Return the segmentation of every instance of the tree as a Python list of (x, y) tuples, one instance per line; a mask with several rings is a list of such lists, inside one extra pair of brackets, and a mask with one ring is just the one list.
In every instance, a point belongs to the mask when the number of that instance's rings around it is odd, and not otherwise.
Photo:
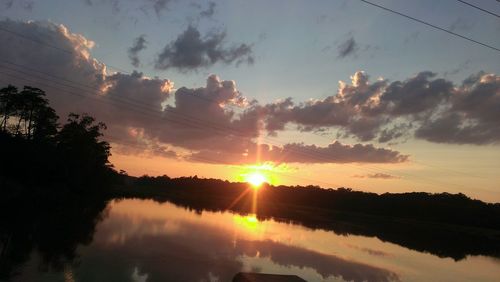
[(12, 85), (8, 85), (7, 87), (0, 89), (0, 114), (2, 115), (2, 119), (1, 126), (2, 130), (6, 132), (7, 131), (7, 127), (8, 121), (11, 115), (15, 112), (15, 109), (14, 104), (15, 106), (14, 100), (18, 93), (18, 89)]
[(94, 118), (85, 114), (81, 115), (70, 113), (67, 122), (62, 128), (57, 135), (57, 145), (65, 164), (67, 173), (69, 177), (78, 183), (85, 183), (91, 180), (96, 180), (105, 176), (111, 167), (111, 165), (108, 159), (110, 155), (110, 146), (108, 142), (98, 140), (103, 135), (101, 131), (107, 129), (103, 122), (96, 123)]
[(38, 109), (35, 114), (33, 120), (35, 126), (33, 128), (33, 132), (32, 136), (34, 140), (40, 141), (52, 139), (57, 133), (58, 126), (57, 122), (59, 118), (54, 109), (50, 107), (45, 107)]
[[(41, 140), (52, 138), (57, 132), (57, 123), (58, 117), (54, 109), (49, 106), (49, 102), (45, 97), (45, 92), (40, 89), (28, 86), (24, 86), (23, 91), (19, 92), (16, 87), (10, 85), (0, 90), (0, 113), (2, 117), (1, 128), (3, 131), (18, 136), (23, 136), (28, 140), (36, 139)], [(15, 122), (10, 122), (11, 119)]]
[[(23, 105), (20, 116), (24, 119), (24, 127), (25, 135), (28, 140), (32, 139), (37, 127), (39, 123), (45, 127), (49, 126), (56, 126), (55, 123), (51, 125), (49, 123), (52, 121), (57, 121), (57, 116), (54, 110), (48, 106), (49, 102), (45, 97), (45, 92), (40, 89), (28, 86), (25, 86), (22, 92), (20, 93), (22, 101), (18, 104)], [(40, 119), (44, 117), (50, 118), (48, 120)]]

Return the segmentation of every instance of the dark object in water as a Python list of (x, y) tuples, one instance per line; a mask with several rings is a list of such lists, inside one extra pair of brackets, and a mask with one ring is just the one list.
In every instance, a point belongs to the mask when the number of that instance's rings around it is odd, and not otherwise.
[(273, 274), (251, 273), (247, 273), (241, 272), (237, 274), (236, 274), (232, 281), (233, 282), (306, 282), (306, 280), (294, 275), (285, 275)]

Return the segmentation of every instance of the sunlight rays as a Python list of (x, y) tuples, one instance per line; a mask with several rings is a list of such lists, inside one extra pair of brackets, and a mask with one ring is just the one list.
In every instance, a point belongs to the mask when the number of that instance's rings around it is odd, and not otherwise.
[(267, 179), (262, 173), (258, 172), (254, 172), (245, 176), (245, 181), (251, 184), (252, 188), (257, 189), (259, 189), (262, 185), (264, 183), (269, 181)]

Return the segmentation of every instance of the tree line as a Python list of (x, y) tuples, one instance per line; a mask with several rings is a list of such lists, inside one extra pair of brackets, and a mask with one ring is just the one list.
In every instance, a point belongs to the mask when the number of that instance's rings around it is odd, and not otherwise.
[(464, 259), (467, 255), (483, 255), (500, 257), (500, 203), (487, 203), (470, 198), (463, 194), (414, 192), (378, 194), (353, 190), (349, 188), (326, 189), (315, 186), (276, 186), (264, 184), (257, 192), (247, 183), (192, 177), (171, 178), (165, 175), (153, 177), (145, 175), (140, 177), (128, 177), (127, 185), (115, 186), (114, 197), (150, 199), (160, 202), (168, 201), (199, 213), (207, 210), (220, 212), (230, 211), (242, 214), (254, 213), (261, 220), (268, 219), (297, 224), (316, 229), (331, 230), (339, 234), (349, 234), (371, 236), (422, 252), (428, 252), (441, 257), (450, 257), (456, 260)]
[(59, 118), (55, 110), (51, 107), (44, 91), (38, 88), (26, 86), (21, 90), (12, 85), (0, 89), (0, 153), (2, 161), (0, 163), (0, 182), (12, 192), (15, 187), (38, 187), (48, 185), (69, 188), (76, 190), (85, 186), (89, 189), (96, 186), (91, 184), (101, 183), (114, 177), (116, 173), (109, 162), (110, 150), (110, 144), (101, 139), (106, 128), (105, 124), (97, 121), (92, 117), (86, 114), (70, 113), (64, 124), (59, 124)]

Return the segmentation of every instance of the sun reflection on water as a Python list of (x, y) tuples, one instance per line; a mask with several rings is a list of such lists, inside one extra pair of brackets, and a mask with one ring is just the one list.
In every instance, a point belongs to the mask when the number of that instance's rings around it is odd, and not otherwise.
[(261, 234), (263, 231), (263, 225), (260, 223), (255, 214), (250, 214), (246, 216), (236, 215), (233, 216), (233, 220), (237, 228), (251, 234)]

